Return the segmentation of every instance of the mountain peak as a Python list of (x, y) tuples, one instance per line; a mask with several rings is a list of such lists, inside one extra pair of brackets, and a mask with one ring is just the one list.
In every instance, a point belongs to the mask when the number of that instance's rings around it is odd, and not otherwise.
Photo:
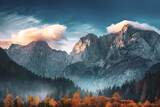
[(90, 33), (88, 34), (84, 37), (81, 38), (82, 42), (83, 41), (87, 39), (90, 40), (97, 39), (99, 38), (95, 35), (96, 34)]
[(127, 33), (133, 34), (131, 33), (136, 32), (140, 29), (135, 28), (131, 25), (129, 24), (127, 24), (123, 26), (120, 32)]
[(99, 38), (95, 35), (91, 33), (88, 34), (84, 37), (80, 38), (79, 42), (77, 43), (76, 44), (73, 49), (74, 52), (77, 53), (83, 52), (86, 48), (87, 46), (91, 46), (90, 45), (95, 43), (98, 39)]
[(38, 47), (49, 48), (50, 48), (47, 42), (45, 41), (39, 40), (41, 41), (34, 41), (30, 42), (27, 46), (26, 44), (26, 48)]
[(160, 34), (160, 31), (158, 30), (159, 29), (153, 26), (151, 26), (146, 23), (140, 23), (136, 21), (132, 21), (124, 20), (120, 22), (115, 24), (111, 24), (111, 25), (107, 27), (107, 31), (110, 33), (118, 33), (122, 31), (122, 30), (126, 30), (125, 31), (129, 28), (132, 28), (132, 31), (134, 28), (134, 30), (149, 31), (154, 31)]
[(11, 51), (11, 50), (18, 49), (22, 47), (22, 45), (16, 44), (11, 44), (9, 48), (7, 49)]
[(48, 45), (46, 41), (39, 40), (41, 41), (33, 41), (28, 44), (29, 45)]

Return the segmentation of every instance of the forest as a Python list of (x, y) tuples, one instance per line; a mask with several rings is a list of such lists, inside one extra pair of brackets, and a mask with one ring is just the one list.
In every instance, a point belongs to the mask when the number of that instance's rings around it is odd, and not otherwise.
[(62, 77), (60, 78), (54, 78), (54, 79), (38, 76), (19, 65), (18, 65), (8, 57), (6, 53), (2, 50), (1, 54), (0, 63), (0, 107), (160, 107), (160, 86), (159, 84), (160, 78), (159, 64), (155, 66), (151, 67), (151, 68), (141, 80), (137, 80), (127, 81), (121, 86), (107, 87), (101, 90), (97, 90), (96, 92), (91, 92), (87, 90), (82, 89), (76, 85), (75, 85), (73, 81)]
[(152, 103), (147, 100), (143, 103), (141, 102), (136, 103), (132, 100), (121, 100), (121, 98), (119, 94), (117, 92), (113, 94), (114, 95), (110, 98), (104, 97), (105, 96), (100, 96), (96, 97), (96, 96), (89, 97), (88, 94), (85, 94), (83, 98), (81, 99), (78, 92), (75, 92), (73, 96), (73, 98), (68, 98), (68, 95), (65, 96), (65, 98), (62, 98), (58, 101), (56, 101), (52, 98), (48, 97), (41, 101), (37, 95), (35, 98), (32, 96), (27, 96), (29, 97), (25, 100), (27, 101), (23, 101), (17, 96), (14, 100), (12, 94), (8, 94), (6, 98), (3, 100), (4, 99), (0, 99), (0, 107), (160, 107), (160, 98), (158, 101), (157, 97), (155, 97), (155, 101), (153, 102)]
[[(47, 98), (42, 99), (38, 96), (28, 96), (26, 99), (22, 98), (22, 99), (18, 96), (13, 96), (12, 94), (8, 94), (5, 98), (1, 98), (0, 101), (0, 107), (160, 107), (160, 90), (159, 81), (160, 72), (156, 72), (158, 73), (147, 73), (145, 77), (141, 80), (137, 82), (134, 80), (130, 82), (127, 82), (120, 87), (116, 86), (115, 86), (94, 92), (90, 92), (82, 90), (81, 89), (77, 87), (78, 92), (77, 90), (75, 93), (72, 92), (76, 90), (77, 89), (75, 89), (70, 92), (65, 91), (61, 91), (58, 93), (54, 94), (52, 93), (45, 97)], [(54, 79), (60, 84), (60, 80), (64, 82), (63, 79)], [(56, 89), (54, 87), (54, 91), (59, 90), (60, 90), (60, 88)]]

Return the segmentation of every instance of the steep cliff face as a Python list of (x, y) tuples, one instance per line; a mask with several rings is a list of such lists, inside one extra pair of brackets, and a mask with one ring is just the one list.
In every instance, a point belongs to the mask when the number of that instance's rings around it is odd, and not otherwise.
[(150, 59), (154, 61), (158, 61), (158, 60), (160, 56), (158, 53), (160, 52), (159, 48), (160, 44), (160, 35), (157, 33), (153, 31), (148, 31), (138, 30), (129, 25), (125, 25), (121, 31), (119, 32), (119, 36), (116, 37), (111, 46), (110, 52), (111, 54), (106, 57), (106, 59), (117, 60), (117, 58), (122, 58), (128, 56), (133, 56), (131, 55), (139, 56), (143, 58)]
[(80, 61), (84, 61), (87, 65), (91, 65), (91, 64), (96, 62), (102, 59), (105, 59), (106, 55), (107, 57), (108, 52), (110, 49), (110, 47), (113, 42), (115, 38), (118, 34), (113, 34), (105, 35), (101, 37), (98, 38), (96, 35), (92, 34), (89, 34), (84, 37), (80, 38), (79, 42), (75, 44), (74, 48), (73, 49), (73, 50), (70, 55), (71, 55), (72, 59), (72, 63), (75, 63)]
[(116, 33), (114, 33), (102, 36), (98, 38), (97, 36), (93, 34), (89, 34), (84, 37), (81, 38), (79, 42), (75, 45), (72, 52), (71, 53), (72, 58), (72, 63), (78, 62), (79, 61), (83, 61), (87, 62), (94, 63), (100, 60), (100, 59), (111, 60), (109, 61), (115, 60), (128, 56), (133, 56), (131, 55), (139, 56), (143, 58), (154, 60), (159, 60), (156, 58), (159, 58), (160, 56), (158, 53), (160, 52), (160, 35), (154, 31), (141, 30), (134, 28), (130, 25), (124, 25), (124, 26), (120, 32)]
[(70, 55), (71, 55), (72, 59), (72, 61), (70, 62), (75, 63), (79, 61), (83, 61), (87, 64), (89, 65), (94, 62), (96, 62), (99, 58), (100, 60), (101, 55), (100, 54), (100, 50), (99, 41), (97, 36), (93, 34), (90, 34), (86, 35), (87, 36), (81, 38), (78, 43), (74, 46), (73, 50)]
[(16, 62), (21, 65), (27, 68), (33, 72), (39, 75), (41, 75), (47, 77), (53, 77), (53, 78), (58, 76), (61, 75), (62, 70), (70, 63), (69, 61), (70, 59), (67, 53), (63, 51), (58, 51), (50, 48), (46, 42), (42, 41), (34, 41), (25, 46), (23, 46), (12, 44), (8, 50), (7, 51), (8, 55)]
[[(76, 83), (81, 85), (85, 88), (90, 86), (94, 89), (100, 88), (104, 88), (104, 86), (108, 86), (119, 85), (123, 84), (126, 80), (131, 81), (129, 80), (135, 79), (139, 80), (140, 79), (144, 76), (146, 70), (152, 65), (158, 62), (160, 58), (160, 35), (154, 31), (142, 30), (135, 28), (130, 25), (124, 25), (120, 32), (116, 33), (109, 34), (98, 38), (98, 37), (92, 34), (88, 34), (88, 35), (80, 39), (80, 41), (75, 45), (71, 54), (72, 60), (72, 65), (69, 65), (64, 71), (65, 77), (70, 78), (76, 82)], [(81, 78), (85, 77), (89, 74), (89, 75), (87, 79), (86, 77), (86, 80), (81, 82)], [(77, 62), (83, 62), (83, 67), (82, 65)], [(93, 68), (98, 68), (94, 72)], [(102, 84), (98, 87), (97, 84)], [(79, 76), (83, 74), (83, 77)], [(75, 67), (77, 66), (81, 66), (82, 67)], [(77, 70), (77, 75), (76, 73)]]

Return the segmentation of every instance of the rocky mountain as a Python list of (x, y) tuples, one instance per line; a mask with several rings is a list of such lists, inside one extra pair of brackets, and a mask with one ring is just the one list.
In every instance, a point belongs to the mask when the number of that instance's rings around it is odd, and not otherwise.
[(115, 40), (113, 39), (118, 35), (116, 34), (112, 34), (105, 36), (107, 35), (98, 38), (96, 35), (92, 34), (89, 34), (84, 37), (80, 38), (79, 42), (75, 44), (75, 45), (72, 52), (71, 53), (72, 61), (70, 62), (74, 63), (77, 62), (82, 61), (86, 62), (87, 65), (91, 65), (89, 64), (94, 63), (100, 60), (101, 59), (105, 59), (110, 48), (111, 43)]
[(109, 86), (117, 85), (119, 86), (123, 84), (126, 80), (129, 81), (134, 79), (138, 80), (142, 78), (145, 74), (147, 69), (157, 62), (159, 62), (160, 56), (160, 35), (154, 31), (145, 30), (141, 30), (133, 27), (132, 26), (127, 24), (122, 28), (120, 32), (117, 33), (113, 33), (99, 37), (93, 34), (89, 34), (86, 36), (81, 38), (78, 43), (74, 46), (73, 50), (71, 53), (72, 60), (71, 63), (73, 63), (65, 68), (64, 72), (64, 76), (73, 80), (77, 84), (78, 84), (83, 88), (89, 89), (87, 88), (92, 86), (91, 90), (94, 90), (102, 88)]
[(68, 55), (65, 51), (58, 51), (54, 49), (51, 49), (46, 42), (42, 41), (34, 41), (25, 46), (23, 46), (16, 44), (12, 44), (8, 50), (7, 49), (7, 53), (9, 56), (11, 58), (16, 62), (21, 65), (25, 67), (35, 73), (39, 75), (45, 76), (46, 77), (50, 77), (55, 78), (53, 77), (58, 77), (64, 69), (69, 63), (70, 59)]
[(130, 25), (124, 25), (124, 26), (120, 32), (116, 33), (112, 33), (107, 35), (101, 36), (99, 38), (95, 35), (93, 34), (89, 34), (84, 37), (82, 37), (79, 41), (74, 47), (72, 52), (71, 53), (72, 59), (73, 57), (72, 63), (80, 61), (82, 61), (94, 63), (101, 59), (103, 59), (108, 60), (108, 59), (112, 60), (123, 57), (135, 55), (136, 56), (140, 56), (140, 57), (149, 59), (154, 60), (158, 60), (157, 57), (159, 58), (158, 52), (159, 54), (160, 50), (158, 46), (160, 45), (159, 40), (160, 42), (160, 35), (154, 31), (140, 30), (135, 28)]
[(6, 50), (7, 53), (14, 61), (30, 70), (36, 74), (54, 78), (55, 77), (63, 76), (72, 80), (81, 87), (85, 89), (94, 90), (101, 89), (105, 87), (116, 85), (121, 86), (126, 80), (130, 81), (134, 79), (138, 80), (142, 78), (150, 67), (154, 64), (158, 63), (160, 58), (160, 36), (157, 32), (153, 31), (145, 30), (141, 30), (132, 26), (128, 24), (123, 26), (123, 27), (120, 31), (116, 33), (112, 33), (98, 37), (93, 34), (88, 34), (80, 39), (78, 43), (76, 43), (74, 47), (72, 52), (68, 55), (65, 51), (58, 51), (50, 48), (46, 42), (42, 41), (35, 41), (25, 46), (18, 45), (13, 43), (8, 50)]
[(78, 87), (75, 87), (74, 83), (71, 81), (67, 79), (63, 78), (56, 78), (54, 79), (46, 78), (39, 76), (36, 75), (30, 71), (23, 67), (19, 65), (15, 62), (9, 58), (5, 51), (1, 48), (0, 49), (0, 96), (1, 98), (5, 98), (8, 93), (12, 93), (14, 97), (19, 96), (24, 99), (31, 95), (36, 96), (38, 95), (41, 99), (45, 98), (48, 95), (54, 95), (54, 97), (57, 101), (58, 100), (60, 95), (64, 97), (66, 93), (70, 90), (70, 98), (78, 89)]

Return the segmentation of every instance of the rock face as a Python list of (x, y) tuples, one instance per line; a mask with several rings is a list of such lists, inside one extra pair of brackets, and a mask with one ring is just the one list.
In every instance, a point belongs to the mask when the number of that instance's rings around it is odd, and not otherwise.
[[(124, 25), (124, 26), (120, 32), (116, 33), (109, 34), (98, 38), (97, 36), (93, 34), (89, 34), (86, 36), (81, 38), (79, 42), (75, 45), (72, 52), (71, 53), (72, 60), (72, 64), (66, 67), (64, 71), (64, 76), (71, 79), (81, 86), (82, 87), (87, 89), (88, 87), (92, 88), (91, 90), (102, 88), (109, 86), (118, 85), (122, 85), (126, 80), (129, 81), (133, 79), (139, 80), (143, 77), (147, 69), (154, 64), (158, 62), (159, 62), (160, 56), (160, 35), (154, 31), (141, 30), (134, 28), (130, 25)], [(84, 79), (81, 78), (86, 78)]]
[(73, 50), (70, 55), (71, 55), (73, 59), (72, 58), (72, 63), (75, 63), (79, 61), (84, 61), (89, 64), (96, 61), (101, 57), (100, 53), (99, 49), (100, 51), (100, 48), (98, 38), (96, 35), (92, 34), (88, 34), (87, 36), (81, 38), (79, 42), (74, 46)]
[(117, 34), (113, 34), (105, 36), (99, 38), (95, 35), (93, 34), (90, 34), (86, 35), (87, 36), (81, 38), (78, 43), (74, 46), (73, 50), (70, 55), (71, 55), (72, 59), (72, 61), (70, 62), (75, 63), (80, 61), (84, 61), (87, 65), (91, 65), (91, 64), (96, 62), (101, 59), (105, 59), (106, 56), (108, 51), (110, 48), (110, 46), (114, 39)]
[(9, 56), (11, 58), (16, 62), (21, 65), (25, 67), (35, 73), (39, 75), (41, 75), (47, 77), (51, 77), (53, 78), (59, 76), (66, 66), (70, 63), (69, 60), (70, 60), (68, 54), (66, 52), (62, 51), (58, 51), (50, 48), (46, 42), (42, 41), (34, 41), (25, 46), (18, 45), (16, 44), (12, 44), (8, 50), (7, 49), (7, 53)]
[(46, 42), (42, 41), (32, 42), (25, 46), (17, 45), (13, 43), (7, 51), (6, 49), (8, 55), (16, 62), (21, 65), (27, 68), (36, 74), (54, 78), (56, 76), (63, 76), (72, 80), (82, 88), (87, 89), (94, 91), (97, 89), (101, 89), (105, 87), (116, 85), (122, 85), (126, 80), (129, 81), (134, 79), (138, 80), (142, 78), (150, 67), (155, 64), (159, 62), (160, 56), (160, 35), (154, 31), (142, 30), (135, 28), (130, 25), (124, 25), (120, 32), (116, 33), (113, 33), (99, 37), (93, 34), (89, 34), (81, 38), (78, 43), (74, 46), (73, 50), (69, 55), (63, 51), (57, 51), (50, 48)]

